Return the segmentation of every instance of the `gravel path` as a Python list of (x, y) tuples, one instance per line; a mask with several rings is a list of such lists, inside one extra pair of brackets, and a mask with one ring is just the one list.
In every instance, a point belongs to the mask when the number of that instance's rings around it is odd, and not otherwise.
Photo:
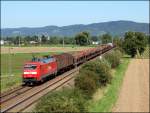
[(149, 59), (132, 59), (126, 72), (123, 83), (122, 88), (121, 88), (118, 100), (115, 106), (112, 111), (115, 112), (149, 112)]

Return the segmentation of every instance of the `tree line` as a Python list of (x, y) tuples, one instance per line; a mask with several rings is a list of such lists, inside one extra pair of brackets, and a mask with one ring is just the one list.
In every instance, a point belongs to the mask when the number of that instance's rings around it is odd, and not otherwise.
[[(67, 36), (47, 36), (43, 35), (39, 36), (36, 35), (32, 36), (15, 36), (7, 37), (3, 38), (2, 36), (2, 39), (9, 42), (9, 44), (17, 45), (22, 44), (26, 45), (30, 45), (30, 42), (35, 42), (37, 44), (64, 44), (62, 43), (67, 44), (74, 44), (82, 46), (84, 46), (92, 44), (92, 42), (96, 42), (103, 44), (109, 43), (113, 41), (111, 40), (115, 38), (113, 37), (108, 33), (98, 36), (91, 36), (89, 32), (84, 31), (82, 32), (81, 32), (77, 34), (76, 35), (71, 37)], [(115, 36), (118, 38), (121, 38), (119, 37)]]
[(149, 44), (150, 40), (150, 36), (145, 34), (146, 33), (139, 32), (135, 32), (129, 31), (125, 33), (124, 37), (114, 36), (114, 37), (112, 36), (108, 33), (98, 36), (91, 36), (89, 32), (84, 31), (79, 33), (73, 37), (61, 36), (47, 36), (43, 35), (39, 37), (40, 36), (33, 35), (35, 36), (26, 36), (6, 37), (5, 40), (9, 42), (9, 44), (19, 45), (20, 44), (28, 45), (33, 44), (39, 45), (40, 44), (69, 44), (74, 45), (87, 46), (91, 44), (93, 43), (91, 42), (97, 42), (100, 44), (104, 44), (111, 43), (115, 44), (120, 51), (123, 52), (127, 53), (127, 54), (132, 56), (130, 57), (134, 57), (137, 53), (142, 54), (144, 51), (147, 45)]

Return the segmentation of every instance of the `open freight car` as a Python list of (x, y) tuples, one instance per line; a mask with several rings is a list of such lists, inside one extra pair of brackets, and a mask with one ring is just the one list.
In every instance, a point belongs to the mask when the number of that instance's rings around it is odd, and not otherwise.
[(68, 68), (72, 68), (74, 65), (74, 58), (71, 54), (67, 53), (63, 53), (58, 55), (54, 55), (52, 56), (56, 59), (57, 65), (57, 72), (64, 71), (68, 69)]

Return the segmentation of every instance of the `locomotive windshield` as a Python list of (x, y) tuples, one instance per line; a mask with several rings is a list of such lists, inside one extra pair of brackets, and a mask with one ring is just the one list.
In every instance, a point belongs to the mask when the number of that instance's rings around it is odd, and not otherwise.
[(27, 70), (33, 70), (37, 68), (37, 65), (28, 64), (24, 66), (24, 69)]

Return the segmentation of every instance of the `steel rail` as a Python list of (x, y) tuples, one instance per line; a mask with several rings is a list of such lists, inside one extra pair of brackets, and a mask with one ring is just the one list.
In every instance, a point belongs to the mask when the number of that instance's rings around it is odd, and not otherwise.
[(23, 87), (19, 89), (14, 91), (15, 92), (10, 93), (5, 96), (1, 97), (0, 102), (0, 104), (4, 104), (3, 103), (8, 101), (12, 99), (13, 98), (14, 98), (19, 95), (22, 94), (27, 91), (33, 89), (33, 87)]
[[(50, 84), (47, 86), (43, 88), (42, 86), (42, 89), (35, 93), (34, 93), (30, 96), (26, 98), (19, 102), (17, 102), (17, 103), (12, 105), (5, 109), (1, 110), (1, 112), (8, 112), (12, 109), (17, 107), (19, 105), (28, 100), (32, 98), (34, 98), (34, 96), (35, 96), (48, 88), (53, 86), (65, 79), (66, 78), (71, 76), (68, 75), (71, 75), (79, 70), (77, 69), (76, 68), (73, 72), (69, 73), (66, 74), (65, 72), (65, 76), (61, 78), (61, 79), (54, 82), (55, 83)], [(63, 83), (67, 82), (69, 81), (66, 81)], [(63, 84), (59, 85), (62, 86), (62, 85)], [(69, 78), (69, 80), (70, 80), (70, 79)], [(48, 90), (48, 92), (49, 92), (49, 91)]]

